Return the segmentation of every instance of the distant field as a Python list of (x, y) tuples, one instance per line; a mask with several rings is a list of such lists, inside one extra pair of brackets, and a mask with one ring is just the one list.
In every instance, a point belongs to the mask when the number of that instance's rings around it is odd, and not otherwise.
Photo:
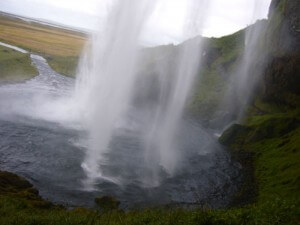
[(50, 55), (65, 56), (78, 56), (80, 53), (86, 39), (84, 35), (78, 32), (53, 27), (32, 22), (27, 22), (16, 18), (0, 15), (0, 40), (18, 46), (37, 52)]
[(87, 39), (85, 34), (75, 31), (67, 30), (37, 23), (35, 22), (29, 22), (16, 18), (0, 14), (0, 41), (14, 45), (45, 56), (51, 67), (61, 74), (74, 76), (79, 56), (86, 40)]

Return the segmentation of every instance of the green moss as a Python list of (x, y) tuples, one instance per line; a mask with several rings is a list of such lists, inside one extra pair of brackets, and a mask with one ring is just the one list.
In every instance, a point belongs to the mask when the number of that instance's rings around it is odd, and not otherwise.
[(259, 206), (266, 201), (270, 201), (273, 199), (283, 199), (287, 202), (294, 202), (295, 206), (299, 211), (300, 201), (300, 169), (299, 165), (300, 153), (300, 140), (299, 111), (291, 111), (283, 113), (274, 113), (261, 115), (251, 116), (245, 121), (245, 125), (235, 125), (225, 131), (220, 140), (223, 144), (225, 144), (234, 152), (238, 152), (241, 154), (253, 153), (253, 162), (256, 181), (258, 185), (258, 190), (257, 202)]
[(273, 113), (271, 112), (280, 113), (284, 112), (289, 109), (285, 107), (287, 106), (286, 105), (272, 104), (273, 103), (263, 101), (261, 98), (257, 98), (254, 102), (254, 107), (260, 111), (258, 112), (267, 113)]
[(260, 193), (258, 197), (259, 201), (264, 201), (268, 199), (279, 197), (285, 199), (297, 199), (299, 205), (300, 176), (300, 169), (299, 165), (300, 153), (299, 149), (300, 143), (299, 137), (300, 133), (300, 128), (280, 138), (273, 138), (253, 144), (251, 147), (256, 150), (261, 149), (256, 153), (260, 155), (257, 159), (256, 164), (256, 174), (260, 187)]
[(36, 68), (32, 65), (30, 55), (28, 54), (21, 53), (9, 48), (2, 46), (0, 46), (0, 81), (23, 81), (31, 78), (39, 74)]
[(27, 181), (14, 174), (8, 172), (2, 171), (0, 171), (0, 193), (9, 192), (14, 192), (14, 193), (32, 188), (32, 185)]
[(73, 56), (55, 56), (51, 55), (53, 56), (46, 56), (46, 58), (48, 62), (52, 69), (59, 73), (63, 75), (75, 77), (78, 63), (79, 59), (79, 57)]
[(245, 126), (238, 124), (233, 124), (232, 126), (225, 131), (223, 133), (221, 137), (219, 138), (219, 142), (224, 145), (231, 145), (232, 143), (236, 143), (238, 138), (241, 136), (242, 137), (244, 137), (245, 133), (247, 133), (249, 130), (249, 128)]

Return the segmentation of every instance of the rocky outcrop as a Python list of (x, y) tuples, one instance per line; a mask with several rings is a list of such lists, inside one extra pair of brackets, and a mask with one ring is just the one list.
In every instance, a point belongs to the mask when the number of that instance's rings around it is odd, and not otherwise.
[(3, 196), (10, 196), (15, 198), (19, 200), (20, 201), (26, 201), (25, 205), (23, 206), (29, 207), (27, 206), (48, 209), (54, 207), (54, 205), (50, 202), (41, 198), (37, 189), (33, 187), (33, 185), (23, 178), (15, 174), (5, 171), (0, 171), (0, 198)]
[(294, 108), (299, 106), (300, 94), (300, 75), (299, 77), (300, 69), (300, 2), (296, 0), (273, 0), (269, 12), (269, 22), (264, 42), (265, 42), (265, 49), (267, 53), (268, 61), (264, 75), (264, 96), (265, 100), (281, 104), (286, 104)]

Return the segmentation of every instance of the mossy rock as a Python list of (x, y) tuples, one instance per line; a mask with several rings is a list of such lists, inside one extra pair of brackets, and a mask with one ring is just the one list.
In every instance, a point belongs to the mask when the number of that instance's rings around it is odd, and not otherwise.
[(228, 129), (224, 131), (222, 135), (219, 139), (219, 142), (224, 145), (229, 146), (237, 141), (238, 137), (240, 137), (242, 136), (249, 131), (249, 127), (243, 125), (237, 124), (232, 124)]
[(258, 126), (253, 129), (253, 131), (249, 134), (248, 141), (253, 142), (259, 141), (264, 139), (273, 138), (279, 137), (292, 131), (298, 127), (299, 125), (299, 120), (295, 118), (272, 118), (263, 122)]
[(98, 206), (103, 210), (106, 211), (117, 210), (120, 204), (120, 201), (119, 201), (115, 198), (112, 196), (101, 196), (103, 197), (99, 197), (95, 198), (95, 201)]
[(34, 188), (32, 184), (25, 179), (15, 174), (8, 172), (4, 171), (0, 171), (0, 196), (9, 196), (19, 199), (17, 200), (24, 203), (22, 207), (31, 207), (44, 209), (48, 209), (54, 207), (54, 205), (50, 202), (43, 199), (39, 196), (39, 191), (35, 188)]
[(11, 192), (17, 192), (27, 190), (27, 189), (32, 190), (33, 188), (32, 184), (31, 184), (26, 180), (12, 173), (4, 171), (0, 171), (0, 193)]

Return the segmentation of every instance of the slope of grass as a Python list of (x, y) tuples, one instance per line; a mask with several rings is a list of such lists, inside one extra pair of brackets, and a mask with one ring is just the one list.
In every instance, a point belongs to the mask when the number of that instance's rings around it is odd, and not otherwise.
[(0, 80), (1, 82), (6, 81), (21, 81), (32, 78), (33, 77), (39, 74), (37, 70), (31, 63), (30, 55), (28, 54), (21, 53), (9, 48), (2, 46), (0, 46)]
[[(292, 110), (283, 112), (276, 106), (271, 106), (266, 103), (260, 103), (263, 107), (259, 114), (253, 114), (254, 111), (251, 111), (252, 115), (248, 116), (243, 125), (234, 125), (224, 132), (219, 141), (228, 146), (231, 150), (233, 154), (241, 158), (245, 155), (252, 155), (253, 174), (247, 176), (254, 176), (252, 180), (245, 176), (245, 181), (253, 181), (245, 185), (257, 189), (256, 201), (258, 206), (262, 206), (265, 202), (272, 201), (278, 201), (294, 209), (294, 218), (300, 220), (300, 169), (299, 165), (300, 155), (300, 114), (299, 110)], [(269, 112), (260, 114), (265, 110)], [(294, 224), (298, 224), (296, 221), (295, 219)]]
[(79, 61), (79, 57), (77, 56), (46, 56), (46, 60), (47, 60), (52, 69), (63, 75), (70, 76), (74, 77), (76, 74), (77, 66)]

